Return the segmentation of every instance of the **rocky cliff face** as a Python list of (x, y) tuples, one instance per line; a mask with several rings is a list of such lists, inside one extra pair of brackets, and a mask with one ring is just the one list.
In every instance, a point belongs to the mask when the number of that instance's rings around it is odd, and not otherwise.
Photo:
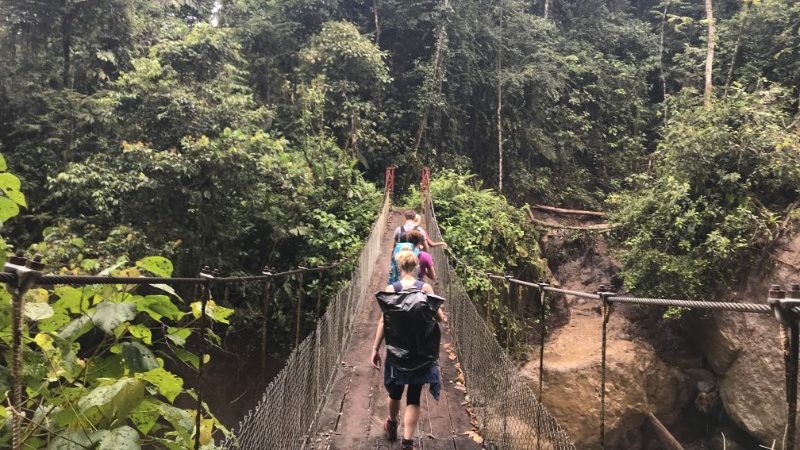
[[(726, 412), (735, 423), (767, 445), (771, 445), (773, 441), (781, 442), (783, 435), (786, 419), (784, 366), (779, 336), (779, 323), (771, 316), (725, 313), (713, 315), (701, 324), (698, 342), (711, 368), (718, 378), (721, 399)], [(743, 292), (733, 295), (741, 301), (762, 302), (766, 300), (769, 284), (773, 281), (787, 284), (800, 282), (800, 235), (779, 244), (774, 253), (775, 270), (768, 277), (754, 276)]]

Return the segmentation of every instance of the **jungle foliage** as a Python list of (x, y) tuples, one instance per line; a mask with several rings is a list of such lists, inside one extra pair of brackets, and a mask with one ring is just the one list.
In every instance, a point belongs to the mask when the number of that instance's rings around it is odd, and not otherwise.
[[(789, 231), (797, 215), (800, 155), (800, 4), (791, 0), (715, 0), (716, 58), (707, 61), (708, 28), (703, 2), (689, 0), (0, 0), (0, 219), (10, 246), (42, 253), (49, 268), (69, 273), (98, 273), (125, 262), (156, 256), (170, 259), (176, 275), (194, 275), (204, 263), (228, 272), (315, 266), (355, 255), (379, 205), (380, 191), (370, 180), (379, 180), (388, 163), (398, 166), (398, 190), (418, 182), (419, 169), (426, 164), (439, 174), (432, 187), (453, 251), (485, 271), (544, 277), (534, 230), (514, 204), (529, 202), (611, 209), (626, 287), (641, 293), (710, 297), (763, 259), (774, 240)], [(28, 347), (71, 367), (50, 377), (71, 383), (100, 361), (85, 357), (90, 348), (104, 358), (121, 343), (141, 343), (151, 329), (189, 326), (191, 315), (158, 318), (139, 310), (110, 334), (94, 323), (93, 329), (71, 343), (53, 338), (62, 328), (40, 329), (45, 318), (29, 318)], [(141, 443), (172, 438), (176, 446), (182, 432), (164, 413), (172, 402), (123, 360), (115, 380), (126, 380), (118, 388), (159, 406), (159, 427), (152, 435), (133, 424), (103, 422), (104, 431), (120, 428), (119, 436), (100, 433), (96, 439), (131, 438), (137, 431)], [(59, 310), (60, 292), (41, 292), (31, 303), (73, 320), (123, 302), (120, 292), (93, 291), (84, 309)], [(275, 297), (269, 318), (248, 309), (252, 323), (274, 323), (271, 339), (285, 352), (292, 305)], [(105, 381), (83, 383), (76, 391), (49, 392), (53, 406), (112, 389)], [(347, 264), (325, 281), (333, 291), (345, 277)], [(234, 292), (230, 301), (245, 306), (255, 301), (243, 292)], [(275, 291), (288, 297), (299, 280), (291, 279)], [(322, 286), (319, 279), (299, 287), (309, 293)], [(486, 289), (477, 278), (466, 278), (471, 289)], [(317, 313), (309, 307), (303, 315), (309, 323)], [(72, 417), (52, 425), (69, 429)], [(169, 293), (167, 301), (176, 306), (181, 299)], [(135, 298), (162, 294), (129, 292)], [(127, 262), (111, 270), (132, 270)]]

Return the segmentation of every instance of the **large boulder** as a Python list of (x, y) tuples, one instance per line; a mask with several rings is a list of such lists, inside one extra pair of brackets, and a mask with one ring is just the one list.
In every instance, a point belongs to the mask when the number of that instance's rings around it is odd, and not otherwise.
[[(663, 422), (668, 425), (678, 420), (682, 408), (689, 401), (688, 384), (684, 376), (677, 370), (666, 365), (648, 344), (613, 337), (608, 343), (606, 379), (606, 447), (620, 449), (643, 448), (641, 431), (648, 412), (652, 412)], [(600, 448), (600, 401), (599, 396), (601, 361), (599, 342), (599, 319), (585, 317), (586, 322), (594, 322), (592, 328), (579, 326), (562, 329), (554, 338), (545, 356), (544, 371), (545, 386), (542, 400), (546, 407), (559, 421), (578, 448), (587, 449)], [(536, 381), (538, 371), (537, 362), (532, 362), (526, 368)], [(593, 334), (592, 339), (585, 341), (580, 338), (588, 333)], [(574, 317), (571, 326), (583, 321)]]
[[(781, 442), (786, 424), (786, 416), (784, 363), (779, 334), (780, 326), (772, 315), (758, 315), (724, 312), (711, 315), (700, 323), (698, 340), (711, 369), (718, 375), (721, 400), (727, 413), (737, 425), (769, 446), (774, 441)], [(775, 270), (768, 276), (755, 274), (742, 292), (731, 295), (741, 301), (763, 303), (768, 295), (769, 284), (773, 281), (787, 284), (800, 282), (800, 234), (779, 244), (774, 253)]]

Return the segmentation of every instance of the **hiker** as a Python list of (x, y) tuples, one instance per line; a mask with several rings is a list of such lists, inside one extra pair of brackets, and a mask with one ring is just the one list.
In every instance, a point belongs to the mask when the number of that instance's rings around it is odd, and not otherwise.
[(416, 279), (415, 275), (418, 265), (418, 258), (412, 251), (404, 250), (399, 253), (396, 258), (401, 271), (401, 279), (375, 295), (383, 312), (377, 326), (371, 359), (374, 369), (380, 369), (381, 362), (380, 347), (385, 336), (387, 349), (384, 367), (384, 385), (388, 394), (388, 417), (384, 424), (388, 439), (394, 441), (398, 436), (398, 417), (403, 391), (407, 391), (403, 433), (401, 444), (403, 450), (413, 450), (413, 437), (420, 412), (420, 397), (423, 386), (427, 383), (433, 397), (438, 400), (441, 389), (441, 378), (438, 363), (439, 346), (441, 336), (438, 322), (445, 320), (440, 307), (444, 299), (434, 295), (430, 285)]
[(428, 235), (420, 225), (421, 220), (421, 216), (411, 209), (404, 211), (405, 223), (394, 230), (393, 241), (395, 244), (402, 242), (407, 242), (407, 239), (404, 234), (412, 230), (417, 230), (421, 232), (424, 238), (424, 249), (428, 249), (442, 246), (446, 246), (446, 242), (435, 242), (431, 241)]
[(393, 237), (395, 244), (402, 242), (406, 242), (405, 237), (405, 233), (413, 229), (419, 225), (415, 223), (415, 219), (417, 215), (415, 211), (411, 209), (404, 212), (405, 222), (404, 224), (395, 229)]
[(424, 239), (423, 233), (419, 230), (414, 229), (406, 233), (406, 239), (415, 249), (419, 249), (417, 255), (419, 263), (417, 274), (417, 280), (424, 281), (426, 276), (434, 282), (436, 278), (432, 255), (423, 250)]
[(446, 243), (442, 241), (440, 242), (432, 242), (427, 233), (420, 225), (421, 221), (421, 217), (419, 214), (415, 214), (414, 225), (416, 230), (420, 231), (423, 236), (424, 240), (424, 249), (429, 249), (442, 246), (447, 247)]

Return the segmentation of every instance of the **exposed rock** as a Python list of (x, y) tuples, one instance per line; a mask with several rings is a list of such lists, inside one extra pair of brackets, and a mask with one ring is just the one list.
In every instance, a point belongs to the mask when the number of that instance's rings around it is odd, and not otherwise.
[[(719, 313), (702, 322), (701, 332), (698, 340), (710, 366), (719, 378), (720, 397), (727, 413), (736, 424), (769, 446), (774, 440), (781, 441), (786, 421), (784, 365), (779, 337), (779, 325), (772, 316), (734, 313)], [(797, 283), (800, 279), (800, 235), (779, 245), (775, 254), (776, 260), (780, 261), (770, 279), (784, 283)], [(764, 302), (768, 291), (769, 281), (755, 275), (743, 293), (736, 296), (742, 301)]]
[[(616, 340), (609, 343), (607, 354), (606, 389), (606, 438), (607, 448), (629, 449), (634, 448), (643, 448), (641, 429), (646, 419), (644, 412), (651, 411), (667, 425), (677, 420), (682, 407), (689, 400), (686, 385), (686, 379), (676, 370), (663, 363), (649, 345), (639, 342)], [(543, 402), (551, 413), (556, 417), (574, 441), (578, 449), (600, 448), (600, 350), (578, 344), (568, 353), (547, 351), (545, 357), (545, 385)], [(528, 368), (535, 375), (539, 369), (532, 363)]]

